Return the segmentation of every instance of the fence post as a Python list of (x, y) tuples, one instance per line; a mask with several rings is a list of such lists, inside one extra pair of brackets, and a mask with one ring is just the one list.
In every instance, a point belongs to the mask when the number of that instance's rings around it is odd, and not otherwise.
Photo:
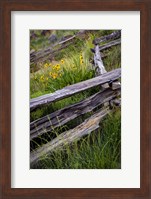
[(95, 47), (94, 60), (94, 61), (96, 72), (97, 77), (99, 75), (101, 75), (107, 72), (104, 66), (101, 56), (99, 48), (99, 47), (98, 43)]
[[(94, 65), (96, 72), (96, 76), (102, 75), (103, 74), (107, 72), (104, 65), (102, 60), (100, 51), (99, 46), (96, 42), (94, 50)], [(107, 83), (102, 85), (101, 84), (101, 88), (103, 88), (104, 89), (109, 87), (109, 84)]]

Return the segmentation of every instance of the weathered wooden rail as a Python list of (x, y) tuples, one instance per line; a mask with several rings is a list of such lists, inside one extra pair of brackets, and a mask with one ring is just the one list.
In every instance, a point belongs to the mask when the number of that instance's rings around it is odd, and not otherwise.
[(36, 161), (40, 159), (43, 155), (47, 156), (47, 154), (51, 152), (55, 149), (57, 148), (57, 149), (67, 144), (69, 144), (73, 142), (74, 141), (79, 139), (85, 135), (87, 135), (93, 131), (99, 128), (99, 124), (102, 119), (110, 112), (112, 111), (107, 108), (105, 109), (100, 111), (84, 121), (83, 123), (79, 125), (75, 128), (65, 132), (61, 134), (57, 137), (43, 146), (36, 150), (32, 152), (31, 153), (30, 158), (30, 162), (31, 164)]
[(37, 108), (50, 103), (53, 102), (57, 101), (78, 93), (86, 90), (99, 85), (107, 83), (110, 83), (114, 81), (120, 77), (121, 75), (121, 69), (119, 68), (120, 69), (116, 69), (100, 76), (96, 77), (92, 79), (87, 80), (76, 84), (68, 86), (51, 94), (47, 94), (36, 98), (31, 99), (30, 102), (30, 111), (32, 111), (36, 109)]
[(99, 38), (97, 38), (93, 40), (93, 44), (97, 45), (98, 44), (102, 42), (103, 42), (114, 39), (114, 40), (120, 38), (121, 36), (121, 32), (122, 31), (119, 30), (115, 31), (109, 35), (103, 36)]
[[(69, 130), (62, 133), (52, 140), (46, 144), (35, 150), (31, 152), (30, 157), (30, 161), (31, 165), (37, 161), (43, 156), (46, 158), (48, 154), (54, 150), (64, 146), (64, 145), (69, 144), (76, 140), (77, 140), (86, 135), (99, 128), (99, 123), (106, 115), (112, 111), (112, 106), (120, 106), (120, 102), (119, 98), (121, 93), (121, 85), (119, 79), (121, 76), (121, 69), (119, 68), (109, 72), (107, 72), (103, 63), (101, 56), (100, 51), (111, 47), (120, 44), (120, 33), (121, 32), (117, 31), (109, 35), (94, 40), (95, 47), (91, 50), (94, 52), (94, 66), (96, 69), (96, 77), (76, 84), (65, 87), (64, 88), (53, 93), (44, 95), (30, 100), (30, 112), (34, 111), (38, 108), (45, 106), (62, 99), (66, 98), (95, 87), (99, 86), (103, 89), (91, 96), (79, 102), (56, 111), (34, 121), (30, 123), (30, 140), (32, 140), (47, 133), (54, 132), (56, 128), (60, 127), (77, 118), (88, 113), (93, 112), (90, 117), (74, 128)], [(108, 43), (99, 47), (99, 42), (110, 40), (115, 38), (116, 40), (108, 42)], [(70, 41), (70, 39), (67, 40)]]
[[(121, 90), (120, 85), (114, 89), (112, 86), (113, 83), (120, 78), (121, 74), (121, 70), (120, 68), (104, 74), (95, 78), (69, 86), (49, 95), (44, 96), (34, 99), (31, 104), (31, 108), (39, 107), (39, 106), (48, 104), (60, 99), (74, 95), (74, 94), (105, 83), (109, 83), (110, 87), (97, 93), (82, 101), (73, 105), (71, 105), (60, 110), (54, 112), (30, 123), (30, 138), (31, 140), (45, 133), (48, 133), (55, 130), (55, 128), (65, 125), (68, 122), (78, 117), (94, 110), (101, 105), (105, 104), (107, 102), (113, 104), (115, 99), (120, 95)], [(95, 129), (99, 128), (99, 122), (111, 111), (108, 106), (106, 107), (102, 106), (103, 107), (99, 112), (95, 113), (90, 118), (86, 119), (83, 123), (72, 129), (61, 134), (56, 138), (39, 148), (32, 152), (30, 159), (31, 164), (37, 160), (43, 155), (48, 155), (46, 154), (50, 152), (57, 148), (61, 147), (66, 144), (68, 144), (95, 130)]]
[(30, 138), (32, 139), (42, 134), (50, 131), (61, 125), (63, 125), (79, 116), (89, 112), (93, 110), (97, 107), (104, 103), (113, 99), (119, 95), (120, 95), (120, 88), (115, 89), (117, 90), (113, 90), (110, 88), (107, 89), (99, 92), (80, 102), (73, 105), (71, 105), (55, 112), (48, 115), (32, 122), (31, 121), (30, 128)]
[[(47, 48), (43, 50), (35, 51), (30, 53), (30, 64), (37, 63), (41, 61), (44, 61), (48, 59), (49, 58), (50, 60), (63, 49), (72, 44), (74, 40), (78, 37), (79, 37), (80, 33), (76, 35), (73, 35), (72, 37), (58, 43), (53, 46)], [(116, 31), (111, 34), (100, 38), (97, 39), (99, 40), (94, 41), (95, 45), (96, 43), (98, 44), (104, 41), (113, 40), (118, 39), (116, 42), (111, 42), (107, 45), (102, 46), (102, 48), (100, 45), (100, 51), (102, 51), (116, 45), (120, 44), (121, 40), (120, 39), (117, 38), (120, 38), (120, 32), (118, 31)]]

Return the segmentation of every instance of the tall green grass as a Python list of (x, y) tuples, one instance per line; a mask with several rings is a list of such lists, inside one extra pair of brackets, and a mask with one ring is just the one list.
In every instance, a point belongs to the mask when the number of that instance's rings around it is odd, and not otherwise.
[[(64, 147), (62, 150), (57, 150), (47, 156), (43, 156), (41, 160), (36, 165), (32, 165), (32, 168), (56, 169), (118, 169), (121, 165), (121, 126), (120, 110), (117, 110), (101, 122), (101, 127), (96, 133), (96, 131), (85, 137), (79, 141), (74, 142), (72, 145)], [(88, 33), (84, 39), (80, 38), (76, 39), (74, 44), (62, 50), (59, 54), (55, 56), (52, 62), (48, 61), (43, 63), (38, 63), (39, 71), (30, 74), (30, 97), (34, 98), (48, 93), (52, 93), (59, 89), (61, 89), (66, 86), (92, 78), (95, 76), (95, 72), (93, 68), (93, 54), (90, 49), (94, 47), (92, 43), (93, 39), (99, 37), (109, 34), (114, 31), (106, 30), (101, 30)], [(75, 95), (51, 104), (45, 107), (40, 108), (30, 114), (30, 120), (32, 121), (51, 113), (57, 110), (85, 99), (99, 90), (100, 86)], [(102, 52), (104, 56), (103, 61), (107, 71), (112, 70), (121, 66), (121, 50), (120, 46), (115, 46)], [(50, 132), (45, 136), (41, 136), (35, 141), (34, 145), (37, 147), (46, 143), (54, 136), (56, 137), (61, 132), (75, 126), (73, 125), (83, 121), (85, 116), (76, 119), (70, 122), (65, 126), (54, 129), (54, 131)], [(48, 44), (45, 40), (39, 39), (39, 44), (37, 39), (34, 45), (37, 49)], [(65, 35), (67, 35), (71, 32), (62, 31), (60, 32), (56, 32), (60, 38)], [(70, 34), (74, 34), (73, 30)], [(38, 32), (39, 36), (40, 32)]]
[(41, 157), (40, 161), (34, 165), (31, 166), (31, 168), (36, 169), (120, 169), (121, 167), (121, 120), (120, 109), (110, 115), (100, 123), (101, 128), (97, 131), (93, 132), (79, 141), (75, 141), (72, 145), (66, 145), (64, 148), (56, 150), (50, 154), (46, 156)]

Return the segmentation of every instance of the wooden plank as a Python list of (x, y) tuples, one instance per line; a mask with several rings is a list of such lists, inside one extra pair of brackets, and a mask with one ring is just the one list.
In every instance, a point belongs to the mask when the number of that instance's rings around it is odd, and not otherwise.
[(42, 134), (55, 129), (57, 127), (61, 126), (83, 114), (90, 112), (96, 108), (97, 107), (111, 100), (120, 95), (120, 89), (118, 89), (115, 91), (114, 91), (110, 88), (103, 91), (101, 91), (86, 99), (80, 102), (69, 106), (50, 114), (46, 116), (36, 120), (30, 123), (30, 138), (31, 140), (36, 137), (37, 137)]
[[(80, 31), (74, 35), (67, 39), (63, 41), (61, 41), (53, 45), (54, 46), (49, 46), (49, 47), (44, 49), (44, 50), (35, 51), (30, 53), (30, 64), (36, 63), (40, 61), (44, 61), (48, 59), (48, 58), (51, 59), (63, 49), (70, 45), (75, 41), (73, 40), (77, 38), (82, 34), (84, 34), (88, 31), (84, 30), (82, 32)], [(58, 49), (57, 47), (58, 45)]]
[[(117, 39), (117, 40), (112, 41), (108, 43), (101, 46), (99, 46), (99, 50), (102, 51), (103, 51), (117, 45), (120, 45), (121, 43), (121, 39)], [(95, 53), (95, 48), (93, 49), (90, 50)]]
[(116, 107), (120, 107), (121, 105), (121, 98), (117, 99), (116, 98), (112, 100), (109, 102), (110, 109), (111, 108)]
[(61, 41), (54, 46), (60, 45), (72, 40), (77, 36), (75, 35), (73, 35), (73, 36), (65, 40)]
[[(77, 38), (80, 34), (80, 32), (75, 35), (74, 35), (70, 38), (69, 38), (66, 40), (58, 43), (53, 46), (51, 46), (43, 50), (35, 51), (30, 53), (30, 64), (36, 63), (40, 61), (44, 61), (48, 59), (48, 58), (50, 59), (58, 53), (63, 49), (72, 44), (75, 38)], [(112, 46), (120, 44), (120, 42), (112, 42), (114, 43), (110, 43), (110, 45), (105, 45), (104, 44), (103, 49), (99, 49), (102, 50), (104, 50), (111, 47)], [(103, 39), (107, 38), (111, 38), (111, 36), (112, 34), (108, 35), (107, 35), (103, 37), (99, 38), (100, 42), (101, 40), (101, 38)], [(118, 37), (112, 37), (113, 40), (114, 39)], [(58, 48), (59, 49), (53, 49), (57, 47), (58, 45)], [(61, 45), (63, 46), (59, 47)]]
[(95, 67), (97, 75), (101, 75), (107, 72), (104, 66), (101, 56), (100, 52), (99, 47), (98, 45), (95, 46), (94, 61)]
[(112, 41), (99, 47), (99, 50), (102, 51), (110, 48), (117, 45), (121, 44), (121, 39), (117, 39), (119, 40)]
[(97, 77), (81, 82), (77, 83), (73, 85), (68, 86), (51, 94), (47, 94), (36, 98), (31, 99), (30, 102), (30, 111), (32, 111), (36, 109), (37, 108), (42, 106), (68, 97), (74, 95), (78, 93), (102, 84), (106, 83), (110, 83), (114, 81), (120, 77), (121, 75), (121, 69), (119, 68), (114, 70)]
[(99, 125), (100, 121), (111, 111), (108, 109), (104, 109), (95, 114), (73, 129), (72, 129), (61, 134), (56, 138), (39, 148), (32, 152), (31, 151), (30, 158), (30, 162), (31, 164), (40, 159), (41, 156), (46, 155), (57, 148), (57, 149), (67, 144), (69, 144), (73, 142), (74, 141), (79, 139), (85, 135), (89, 134), (93, 131), (99, 128)]
[(116, 82), (112, 82), (111, 85), (112, 90), (116, 90), (116, 89), (121, 87), (121, 83), (118, 81), (114, 81)]
[(120, 38), (121, 36), (121, 30), (117, 30), (119, 31), (114, 31), (114, 32), (108, 35), (103, 36), (99, 38), (97, 38), (93, 40), (93, 44), (98, 45), (99, 43), (114, 39)]
[(62, 46), (57, 49), (54, 50), (52, 47), (47, 48), (47, 49), (36, 52), (32, 52), (30, 55), (30, 64), (36, 63), (40, 61), (44, 61), (48, 59), (50, 60), (57, 54), (62, 50), (72, 44), (72, 42), (67, 42), (69, 43), (64, 43)]

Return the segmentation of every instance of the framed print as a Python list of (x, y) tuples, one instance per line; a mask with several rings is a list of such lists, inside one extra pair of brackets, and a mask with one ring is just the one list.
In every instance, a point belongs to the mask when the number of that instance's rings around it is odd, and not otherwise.
[(7, 1), (2, 0), (0, 4), (1, 26), (0, 32), (1, 42), (1, 128), (1, 191), (1, 198), (133, 198), (150, 198), (150, 168), (150, 110), (149, 106), (150, 98), (149, 86), (150, 82), (150, 25), (151, 5), (149, 1), (130, 2), (115, 1), (54, 1), (45, 0), (21, 1), (17, 0)]

